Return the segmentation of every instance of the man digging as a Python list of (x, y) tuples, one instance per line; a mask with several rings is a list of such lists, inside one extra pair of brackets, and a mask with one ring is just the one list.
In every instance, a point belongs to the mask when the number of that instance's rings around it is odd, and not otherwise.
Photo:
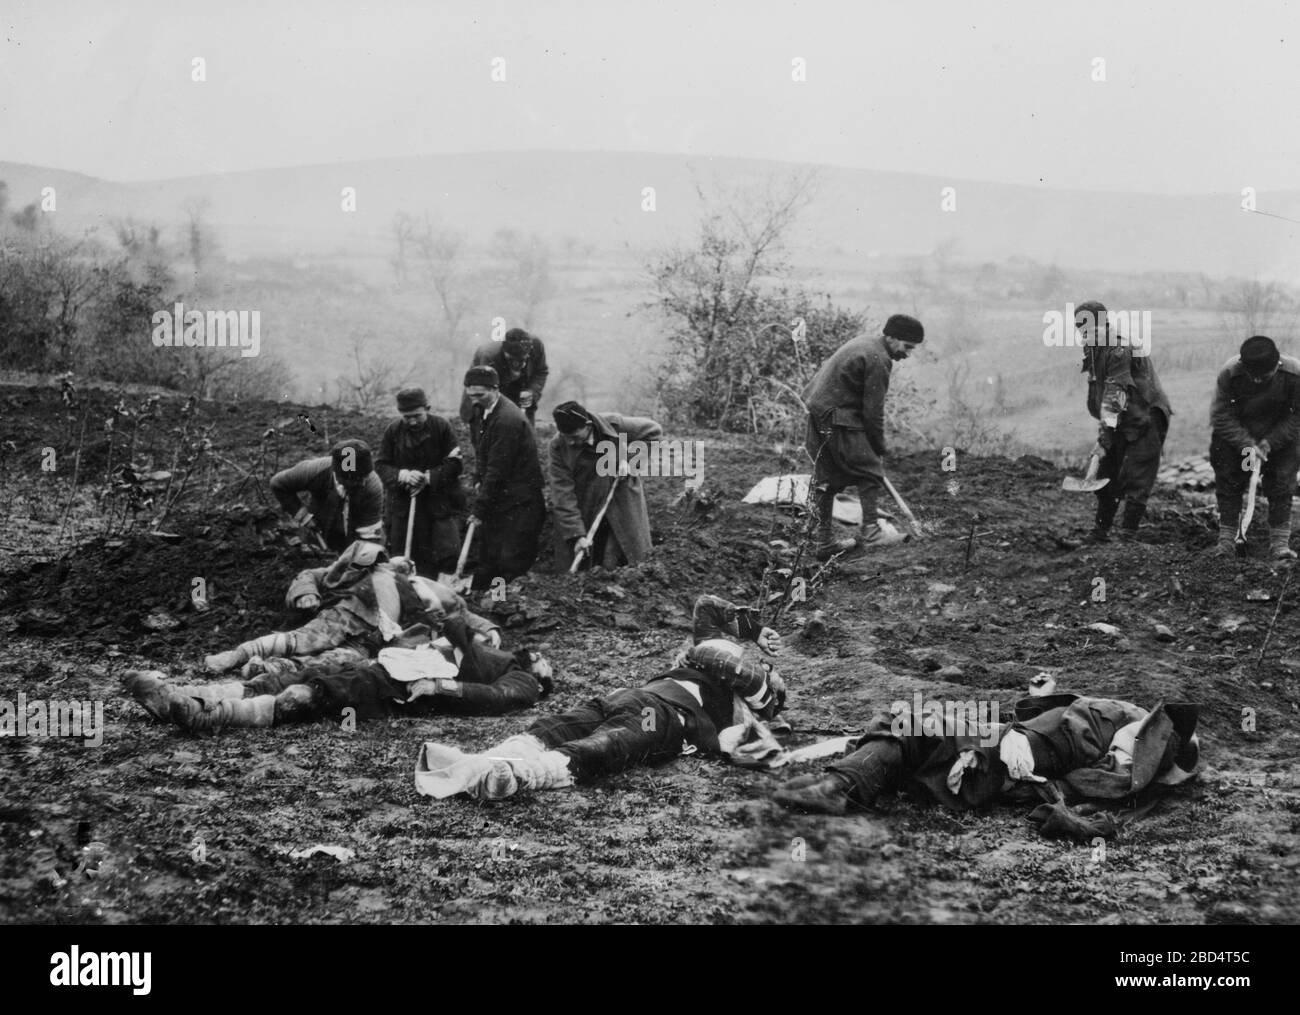
[[(894, 361), (908, 358), (925, 338), (921, 323), (908, 315), (891, 315), (879, 336), (860, 335), (846, 342), (822, 364), (802, 394), (809, 413), (806, 447), (814, 462), (812, 506), (816, 519), (815, 555), (823, 562), (840, 553), (844, 562), (865, 557), (869, 549), (884, 547), (903, 541), (901, 535), (883, 530), (878, 521), (877, 501), (884, 486), (883, 460), (885, 456), (884, 408)], [(862, 508), (861, 533), (854, 539), (838, 539), (835, 534), (833, 518), (834, 496), (847, 487), (856, 485)]]

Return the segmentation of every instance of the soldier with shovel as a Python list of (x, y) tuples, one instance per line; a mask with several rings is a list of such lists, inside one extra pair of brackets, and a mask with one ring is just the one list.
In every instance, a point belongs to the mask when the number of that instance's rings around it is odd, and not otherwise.
[[(1216, 555), (1235, 556), (1239, 544), (1244, 544), (1257, 490), (1267, 498), (1271, 556), (1278, 560), (1296, 559), (1297, 553), (1290, 548), (1292, 502), (1300, 456), (1300, 360), (1280, 354), (1274, 341), (1260, 334), (1246, 339), (1238, 354), (1219, 371), (1211, 414), (1212, 433), (1210, 460), (1215, 472), (1215, 490), (1220, 518)], [(1242, 496), (1249, 493), (1247, 514), (1242, 516)]]
[(1084, 340), (1082, 371), (1088, 375), (1087, 406), (1090, 415), (1099, 421), (1098, 438), (1092, 450), (1090, 467), (1086, 481), (1066, 488), (1095, 491), (1097, 503), (1094, 528), (1088, 539), (1095, 543), (1107, 542), (1121, 499), (1126, 503), (1119, 538), (1131, 542), (1145, 513), (1148, 496), (1155, 482), (1172, 409), (1159, 381), (1147, 349), (1133, 349), (1123, 337), (1111, 331), (1106, 309), (1099, 301), (1081, 302), (1075, 311), (1075, 325)]

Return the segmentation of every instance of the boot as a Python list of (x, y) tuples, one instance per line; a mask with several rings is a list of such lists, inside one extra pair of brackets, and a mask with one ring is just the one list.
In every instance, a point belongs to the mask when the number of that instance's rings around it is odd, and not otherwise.
[(1214, 556), (1222, 558), (1235, 558), (1238, 553), (1236, 539), (1237, 522), (1229, 523), (1221, 521), (1219, 525), (1218, 539), (1213, 551)]
[(205, 667), (211, 672), (223, 672), (244, 665), (254, 657), (287, 656), (293, 654), (293, 638), (289, 632), (276, 632), (244, 643), (229, 651), (210, 655), (205, 658)]
[(225, 700), (208, 705), (196, 699), (177, 695), (172, 701), (171, 720), (191, 733), (216, 733), (228, 726), (240, 728), (263, 728), (273, 726), (275, 714), (275, 696), (267, 695), (237, 700)]
[(819, 775), (816, 781), (808, 785), (803, 781), (808, 777), (800, 777), (785, 784), (773, 794), (773, 801), (786, 809), (812, 813), (842, 815), (848, 810), (849, 794), (852, 784), (848, 777), (835, 772), (826, 772)]
[(858, 544), (863, 550), (889, 547), (905, 541), (905, 537), (895, 529), (886, 530), (877, 522), (864, 526), (858, 540)]
[(165, 674), (159, 671), (128, 670), (122, 677), (123, 690), (130, 695), (154, 718), (165, 721), (169, 719), (172, 701), (175, 696), (175, 690), (168, 682)]
[(1118, 532), (1119, 538), (1127, 543), (1132, 541), (1147, 511), (1147, 505), (1143, 503), (1137, 503), (1126, 500), (1121, 527)]
[(834, 495), (823, 487), (817, 487), (813, 491), (814, 505), (817, 521), (814, 543), (814, 554), (819, 561), (824, 562), (837, 554), (853, 550), (856, 544), (854, 538), (837, 536), (834, 525), (833, 514)]
[(1283, 525), (1271, 525), (1269, 531), (1270, 552), (1273, 559), (1278, 561), (1293, 560), (1297, 558), (1297, 553), (1290, 548), (1291, 527), (1289, 522)]

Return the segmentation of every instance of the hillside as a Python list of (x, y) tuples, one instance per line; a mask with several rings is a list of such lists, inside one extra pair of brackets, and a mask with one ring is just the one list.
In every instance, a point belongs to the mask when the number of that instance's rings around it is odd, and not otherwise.
[[(551, 919), (659, 923), (929, 922), (1278, 923), (1300, 920), (1296, 893), (1300, 724), (1300, 647), (1291, 577), (1260, 559), (1218, 563), (1204, 554), (1213, 537), (1200, 503), (1160, 489), (1140, 545), (1080, 549), (1092, 500), (1060, 490), (1062, 472), (1040, 459), (959, 456), (957, 473), (942, 472), (932, 451), (892, 461), (892, 477), (922, 519), (928, 538), (897, 548), (862, 573), (823, 580), (780, 623), (794, 743), (809, 743), (857, 726), (894, 700), (990, 698), (1007, 710), (1036, 672), (1053, 671), (1061, 688), (1155, 704), (1158, 700), (1199, 702), (1204, 772), (1109, 844), (1099, 865), (1090, 847), (1040, 839), (1017, 807), (955, 816), (899, 798), (887, 811), (836, 819), (788, 815), (767, 798), (788, 772), (762, 775), (694, 756), (612, 777), (595, 785), (492, 806), (418, 798), (411, 783), (417, 747), (428, 738), (482, 748), (523, 727), (531, 717), (406, 719), (361, 724), (353, 734), (326, 722), (190, 739), (151, 719), (116, 689), (120, 673), (134, 666), (192, 673), (203, 654), (278, 624), (285, 580), (312, 559), (287, 542), (252, 478), (321, 446), (297, 412), (328, 432), (375, 437), (383, 421), (276, 403), (198, 405), (192, 426), (210, 435), (212, 469), (199, 469), (159, 536), (120, 527), (109, 533), (94, 497), (114, 447), (99, 425), (118, 394), (83, 391), (92, 425), (86, 438), (53, 387), (0, 387), (0, 439), (18, 450), (5, 459), (0, 540), (0, 699), (74, 697), (104, 701), (103, 747), (56, 739), (0, 739), (0, 919), (9, 922), (547, 922)], [(797, 540), (793, 518), (739, 500), (757, 477), (797, 465), (758, 441), (716, 434), (669, 434), (706, 441), (705, 501), (678, 506), (676, 480), (649, 481), (655, 552), (645, 564), (612, 574), (554, 575), (546, 563), (491, 609), (504, 622), (509, 645), (537, 644), (557, 665), (557, 693), (538, 707), (550, 713), (658, 674), (682, 642), (693, 597), (704, 591), (754, 603), (775, 539)], [(181, 403), (167, 398), (133, 439), (138, 456), (163, 469), (188, 445)], [(57, 544), (57, 524), (74, 482), (67, 463), (82, 448), (74, 516), (80, 544)], [(195, 574), (212, 579), (211, 609), (196, 613), (188, 596)], [(99, 843), (100, 877), (74, 874), (88, 844)], [(315, 845), (346, 846), (352, 860), (289, 855)], [(42, 473), (40, 449), (49, 444), (66, 465)], [(1097, 621), (1116, 626), (1116, 637), (1089, 628)]]

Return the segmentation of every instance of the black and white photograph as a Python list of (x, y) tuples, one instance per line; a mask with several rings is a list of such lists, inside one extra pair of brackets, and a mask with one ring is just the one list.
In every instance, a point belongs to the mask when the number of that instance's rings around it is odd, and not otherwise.
[[(39, 984), (166, 996), (149, 978), (180, 967), (121, 934), (167, 927), (499, 925), (1107, 927), (1092, 987), (1197, 989), (1227, 1004), (1264, 971), (1232, 928), (1300, 922), (1300, 516), (1293, 512), (1300, 469), (1300, 5), (1263, 3), (726, 0), (681, 4), (440, 0), (7, 0), (0, 8), (0, 925), (103, 932), (59, 937), (22, 976)], [(1192, 951), (1159, 928), (1219, 928), (1215, 950)], [(187, 960), (237, 956), (246, 945), (224, 934)]]

